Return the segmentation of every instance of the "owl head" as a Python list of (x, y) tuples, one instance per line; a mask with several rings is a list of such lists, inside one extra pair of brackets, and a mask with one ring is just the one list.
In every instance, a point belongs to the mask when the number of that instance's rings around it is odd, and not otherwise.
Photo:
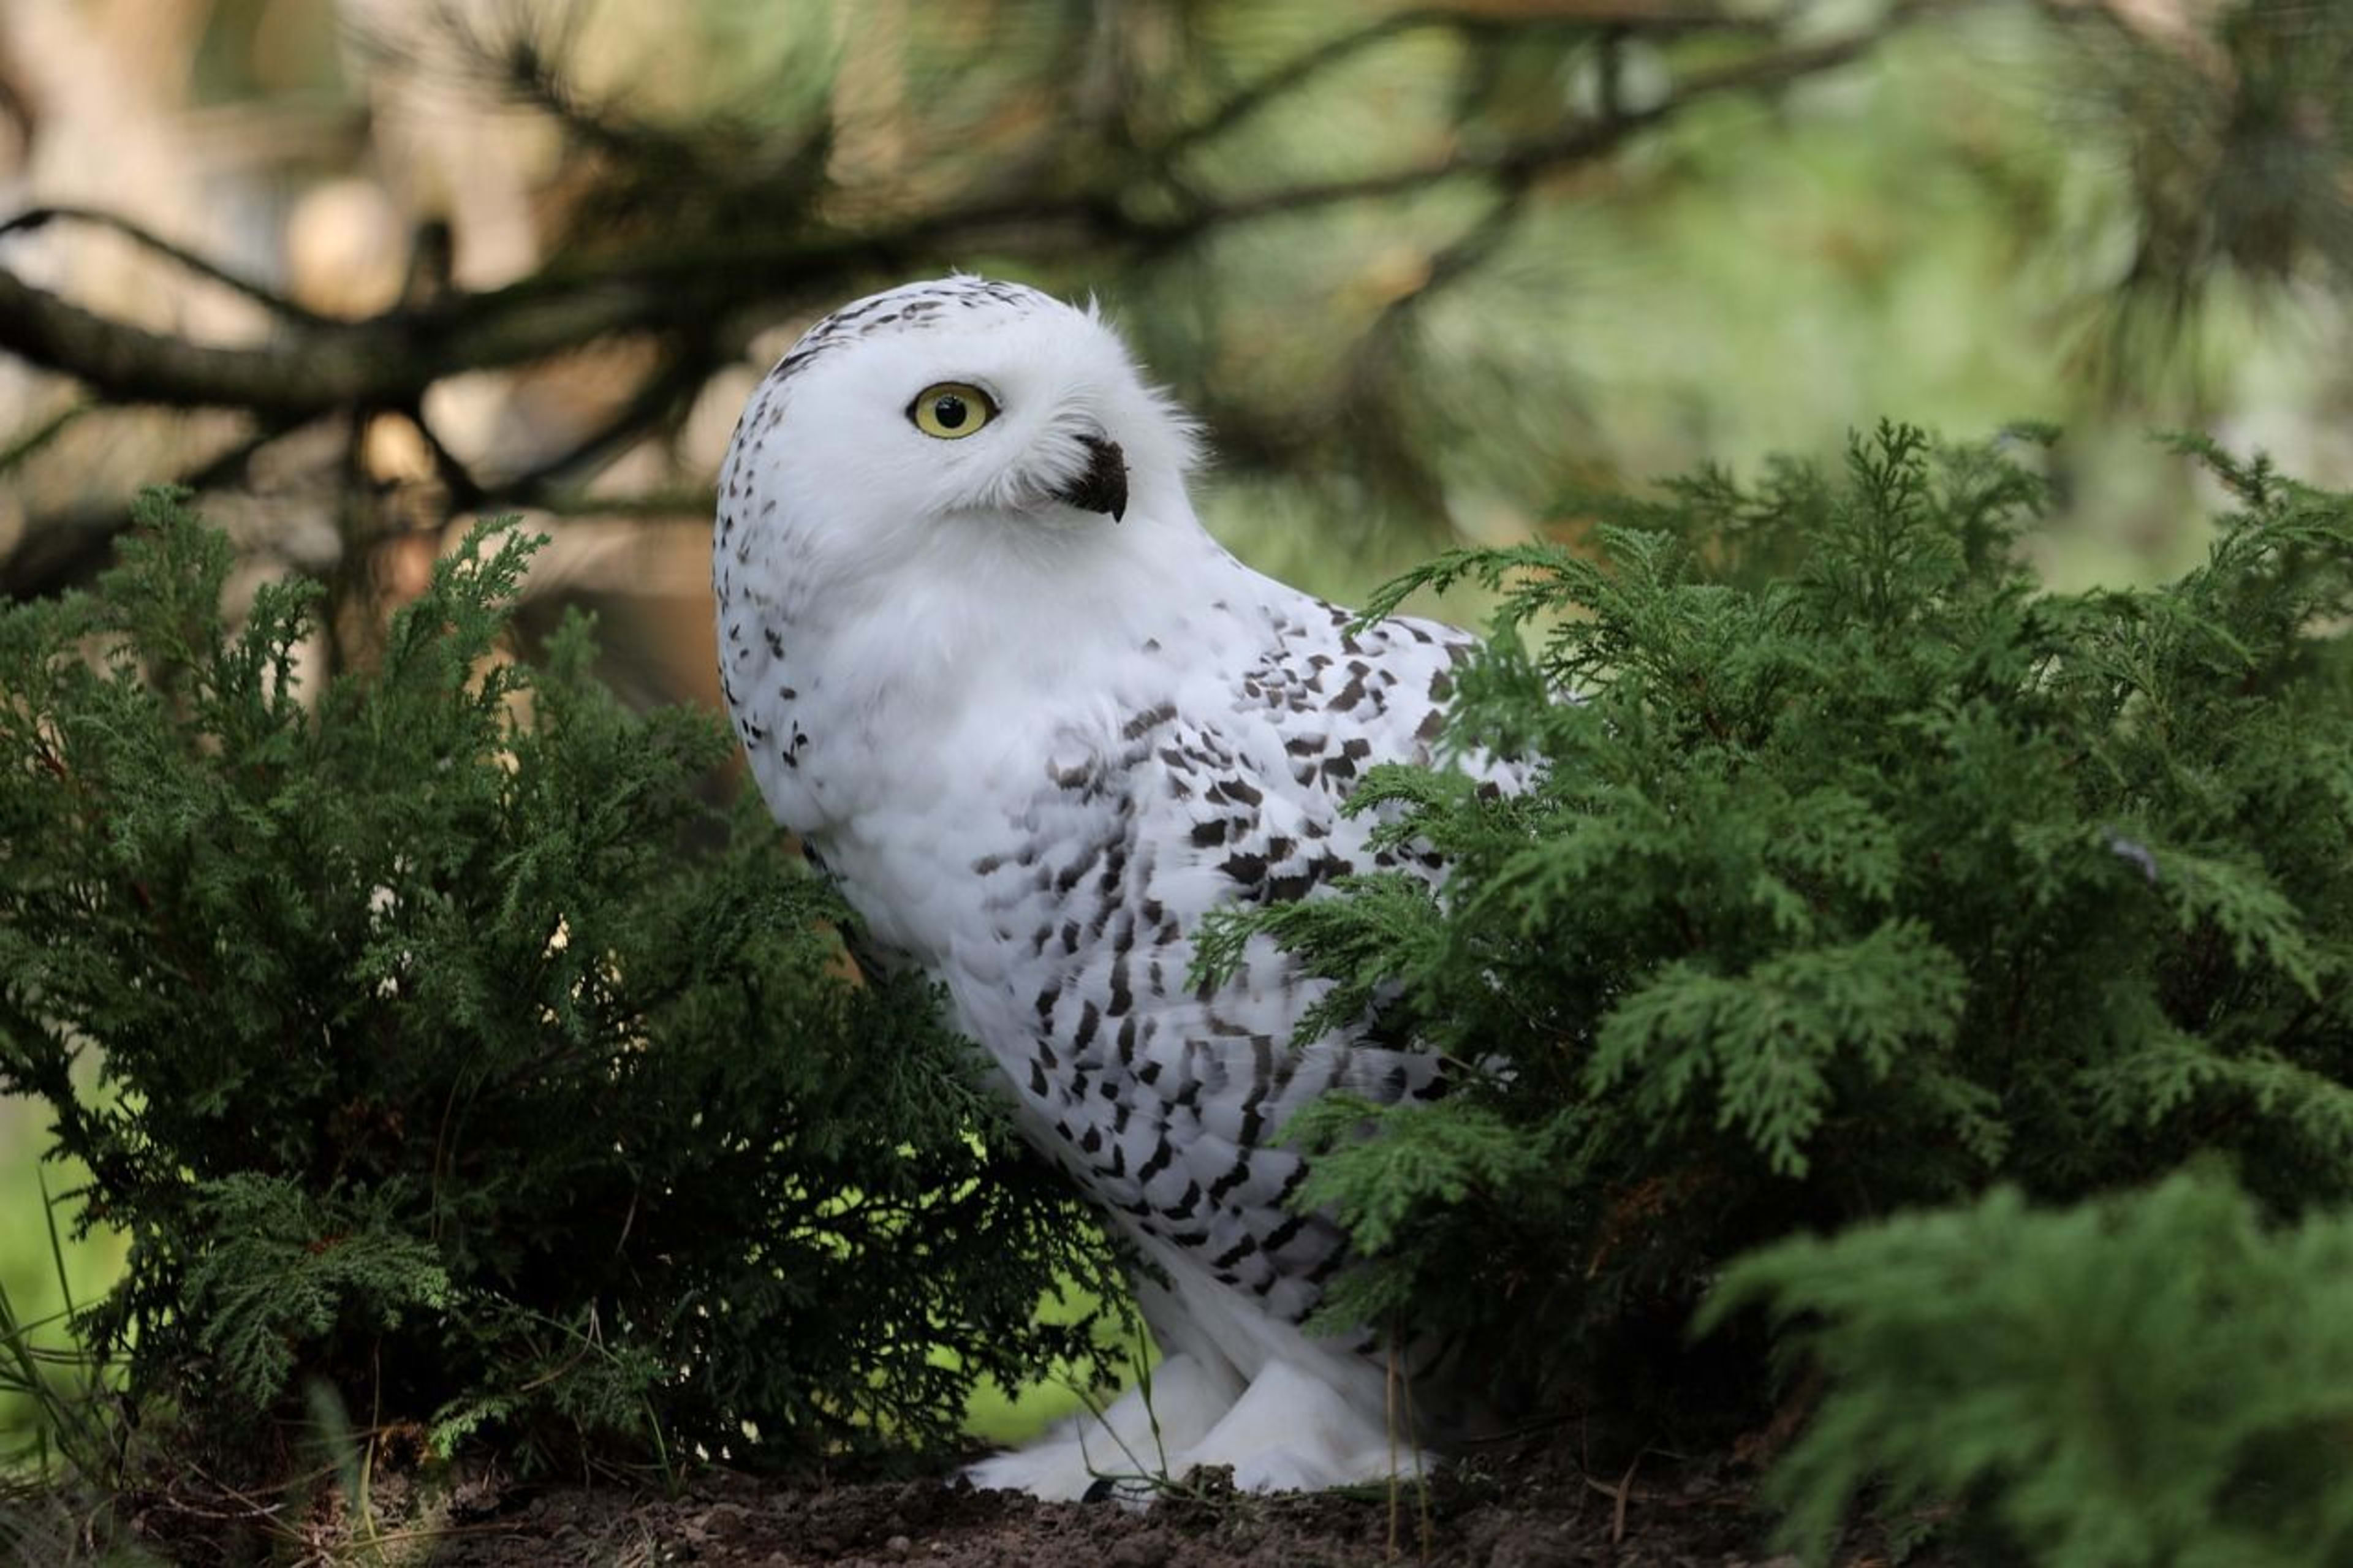
[(966, 568), (985, 574), (1009, 560), (1037, 564), (1144, 546), (1140, 534), (1197, 530), (1182, 485), (1194, 447), (1188, 424), (1140, 374), (1123, 343), (1092, 306), (1078, 309), (1031, 289), (961, 275), (899, 287), (852, 303), (816, 323), (773, 369), (744, 410), (721, 477), (721, 533), (742, 529), (773, 545), (784, 540), (802, 574), (868, 577), (917, 561), (929, 572)]

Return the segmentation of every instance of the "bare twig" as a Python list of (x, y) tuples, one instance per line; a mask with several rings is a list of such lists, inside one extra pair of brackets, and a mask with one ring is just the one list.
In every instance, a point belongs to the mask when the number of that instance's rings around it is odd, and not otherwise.
[(289, 417), (263, 420), (257, 428), (197, 468), (189, 471), (177, 483), (187, 489), (199, 491), (227, 485), (241, 477), (254, 458), (268, 447), (308, 426), (309, 417)]
[(54, 223), (76, 223), (111, 230), (195, 275), (220, 285), (284, 318), (308, 325), (322, 325), (327, 320), (288, 298), (157, 235), (123, 216), (100, 209), (59, 205), (35, 206), (0, 223), (0, 239), (32, 232)]
[(37, 364), (73, 375), (111, 402), (180, 406), (220, 406), (300, 416), (359, 405), (401, 407), (447, 374), (535, 360), (608, 333), (644, 328), (670, 313), (659, 299), (621, 283), (603, 288), (594, 283), (540, 298), (510, 296), (506, 291), (473, 296), (419, 311), (398, 310), (354, 323), (329, 323), (292, 332), (264, 347), (235, 348), (202, 344), (110, 320), (0, 270), (0, 345)]
[[(82, 579), (105, 563), (116, 537), (131, 525), (130, 513), (123, 506), (85, 509), (36, 520), (18, 546), (0, 564), (0, 593), (15, 599), (40, 595)], [(308, 417), (269, 420), (173, 481), (187, 489), (201, 491), (228, 484), (242, 474), (254, 457), (269, 446), (310, 424)]]
[(1664, 32), (1704, 26), (1758, 26), (1764, 24), (1729, 16), (1708, 3), (1683, 5), (1676, 0), (1576, 0), (1556, 5), (1489, 14), (1469, 5), (1432, 6), (1392, 12), (1358, 29), (1316, 44), (1240, 88), (1198, 119), (1167, 136), (1152, 150), (1164, 161), (1225, 132), (1275, 99), (1378, 45), (1409, 32), (1440, 27), (1459, 33), (1504, 37), (1571, 27), (1598, 30)]
[(63, 406), (56, 413), (0, 449), (0, 476), (5, 476), (46, 447), (79, 419), (94, 409), (98, 405), (89, 400), (78, 400)]
[(1168, 135), (1153, 149), (1155, 155), (1165, 161), (1224, 133), (1282, 94), (1381, 43), (1409, 31), (1464, 24), (1457, 14), (1437, 8), (1394, 12), (1356, 30), (1318, 44), (1240, 88), (1199, 119)]
[(1625, 1534), (1629, 1502), (1632, 1495), (1631, 1486), (1641, 1455), (1638, 1452), (1615, 1487), (1588, 1475), (1584, 1478), (1588, 1488), (1612, 1500), (1611, 1522), (1609, 1540), (1612, 1545), (1622, 1544)]
[(685, 406), (711, 374), (713, 360), (707, 344), (691, 344), (667, 356), (662, 365), (646, 379), (620, 408), (570, 446), (508, 479), (485, 485), (480, 499), (490, 503), (533, 503), (557, 482), (603, 464)]
[(536, 510), (565, 519), (654, 519), (708, 516), (716, 505), (716, 495), (710, 486), (607, 496), (567, 492), (540, 496), (529, 502)]
[(422, 412), (421, 400), (400, 412), (423, 442), (437, 476), (448, 494), (448, 504), (453, 510), (468, 510), (478, 504), (484, 492), (482, 485), (459, 458), (444, 443)]
[(1315, 183), (1229, 198), (1177, 226), (1207, 228), (1268, 216), (1400, 195), (1452, 177), (1474, 174), (1510, 177), (1532, 176), (1593, 161), (1639, 133), (1671, 120), (1701, 101), (1741, 92), (1774, 89), (1860, 58), (1897, 28), (1926, 11), (1926, 5), (1898, 6), (1883, 25), (1817, 44), (1796, 47), (1694, 76), (1672, 96), (1643, 110), (1619, 110), (1608, 117), (1577, 121), (1551, 133), (1482, 149), (1460, 150), (1442, 162), (1340, 181)]

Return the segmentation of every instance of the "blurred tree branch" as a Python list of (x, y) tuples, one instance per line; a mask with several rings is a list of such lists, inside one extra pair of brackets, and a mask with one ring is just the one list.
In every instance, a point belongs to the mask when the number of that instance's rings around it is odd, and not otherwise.
[[(1142, 216), (1112, 188), (1064, 197), (988, 203), (874, 228), (603, 259), (586, 268), (560, 264), (505, 289), (452, 296), (353, 322), (327, 321), (257, 285), (149, 236), (141, 237), (170, 258), (266, 304), (293, 325), (269, 343), (252, 348), (211, 346), (106, 318), (0, 268), (0, 350), (72, 376), (111, 402), (234, 408), (265, 416), (305, 416), (349, 407), (406, 407), (437, 382), (459, 373), (515, 366), (617, 333), (676, 331), (728, 311), (828, 299), (848, 278), (983, 246), (1026, 255), (1067, 257), (1071, 240), (1101, 248), (1156, 248), (1257, 217), (1400, 195), (1466, 175), (1516, 179), (1591, 161), (1702, 101), (1736, 91), (1768, 90), (1854, 60), (1925, 6), (1902, 5), (1885, 22), (1843, 38), (1778, 51), (1692, 77), (1675, 94), (1649, 108), (1573, 123), (1556, 132), (1366, 176), (1292, 185), (1204, 201), (1166, 217)], [(0, 225), (0, 237), (64, 214), (41, 208)]]
[(2078, 57), (2125, 156), (2136, 229), (2130, 262), (2116, 283), (2105, 331), (2090, 346), (2094, 371), (2113, 386), (2140, 374), (2181, 336), (2211, 283), (2225, 276), (2284, 286), (2305, 275), (2324, 274), (2340, 288), (2353, 282), (2353, 5), (2305, 0), (2252, 0), (2218, 9), (2178, 0), (2041, 0), (2044, 10), (2076, 44)]
[(286, 318), (309, 325), (322, 325), (325, 320), (299, 303), (215, 263), (195, 252), (164, 238), (121, 215), (81, 206), (60, 205), (31, 207), (0, 224), (0, 241), (15, 235), (32, 233), (53, 224), (80, 224), (117, 233), (144, 249)]
[[(1145, 355), (1210, 425), (1227, 472), (1316, 488), (1365, 527), (1444, 531), (1467, 493), (1532, 517), (1579, 463), (1576, 379), (1498, 324), (1511, 310), (1553, 311), (1566, 281), (1567, 202), (1663, 202), (1746, 160), (1746, 126), (1657, 143), (1657, 132), (1708, 100), (1761, 101), (1858, 59), (1912, 21), (1974, 0), (1907, 0), (1828, 38), (1808, 0), (1760, 11), (1715, 0), (1374, 0), (1345, 6), (1141, 0), (1109, 7), (1050, 0), (907, 0), (830, 33), (780, 28), (754, 0), (699, 0), (684, 13), (744, 29), (702, 39), (704, 63), (751, 38), (767, 51), (712, 79), (615, 68), (575, 0), (385, 0), (353, 26), (384, 73), (347, 103), (358, 145), (305, 164), (302, 180), (375, 191), (384, 216), (338, 263), (352, 277), (411, 247), (407, 280), (322, 293), (267, 194), (213, 256), (90, 202), (38, 205), (0, 223), (0, 352), (79, 384), (37, 384), (0, 436), (0, 476), (14, 483), (0, 590), (38, 594), (88, 574), (126, 519), (107, 510), (117, 432), (169, 435), (140, 476), (299, 499), (272, 516), (332, 517), (345, 554), (470, 509), (696, 512), (725, 411), (764, 330), (883, 283), (954, 265), (1002, 268), (1053, 289), (1108, 284)], [(2079, 258), (2076, 304), (2112, 330), (2078, 339), (2117, 386), (2137, 386), (2219, 278), (2286, 290), (2353, 275), (2353, 5), (2252, 0), (2221, 13), (2186, 0), (2036, 0), (2071, 63), (2061, 125), (2112, 160), (2116, 205), (2058, 228), (2051, 192), (1996, 171), (2020, 231)], [(476, 129), (510, 111), (557, 145), (472, 186), (448, 178), (475, 150), (440, 143), (438, 186), (351, 165), (401, 141), (364, 121), (454, 91)], [(37, 229), (104, 229), (134, 253), (130, 273), (106, 245), (26, 255)], [(1967, 166), (1984, 170), (1991, 142), (1959, 115), (1950, 133)], [(1646, 138), (1667, 157), (1612, 162)], [(271, 117), (273, 147), (310, 140)], [(214, 411), (195, 420), (124, 411)]]
[(1899, 26), (1931, 7), (1924, 3), (1899, 5), (1883, 24), (1834, 40), (1781, 50), (1692, 77), (1672, 96), (1642, 110), (1619, 110), (1569, 124), (1555, 132), (1488, 147), (1459, 150), (1440, 162), (1342, 181), (1324, 182), (1236, 196), (1205, 205), (1187, 218), (1155, 227), (1138, 226), (1143, 237), (1170, 237), (1279, 213), (1299, 212), (1341, 203), (1401, 195), (1444, 180), (1470, 174), (1485, 174), (1511, 182), (1574, 167), (1609, 154), (1633, 136), (1671, 120), (1699, 102), (1736, 92), (1772, 90), (1858, 59)]
[(1263, 107), (1323, 73), (1402, 33), (1439, 27), (1468, 35), (1511, 36), (1545, 23), (1625, 32), (1670, 33), (1699, 28), (1765, 30), (1763, 19), (1736, 17), (1708, 4), (1679, 5), (1671, 0), (1557, 0), (1554, 3), (1479, 6), (1465, 5), (1400, 10), (1309, 48), (1228, 96), (1213, 110), (1166, 137), (1152, 150), (1162, 162), (1229, 131)]
[[(1396, 355), (1411, 308), (1490, 258), (1533, 192), (1711, 100), (1776, 91), (1858, 59), (1893, 33), (1947, 0), (1900, 0), (1874, 23), (1825, 41), (1774, 46), (1769, 23), (1725, 16), (1702, 0), (1463, 0), (1392, 12), (1264, 68), (1191, 115), (1114, 100), (1116, 121), (1040, 162), (1023, 154), (913, 205), (865, 205), (828, 184), (826, 161), (839, 129), (830, 110), (764, 132), (723, 115), (683, 131), (577, 90), (547, 40), (460, 38), (480, 72), (578, 143), (604, 183), (577, 211), (596, 222), (554, 261), (507, 286), (469, 291), (448, 283), (446, 229), (436, 268), (417, 264), (398, 303), (358, 319), (334, 319), (118, 216), (84, 207), (37, 207), (0, 224), (0, 259), (11, 237), (64, 222), (110, 228), (164, 261), (262, 307), (267, 335), (248, 344), (211, 343), (104, 314), (0, 265), (0, 351), (79, 382), (90, 405), (231, 410), (251, 417), (247, 435), (180, 478), (197, 486), (236, 481), (264, 448), (330, 418), (343, 423), (344, 483), (367, 482), (360, 447), (372, 419), (395, 414), (416, 429), (423, 464), (449, 510), (530, 505), (575, 513), (587, 505), (575, 491), (616, 457), (683, 420), (703, 385), (773, 318), (834, 303), (875, 283), (983, 256), (1078, 277), (1175, 255), (1240, 226), (1465, 184), (1490, 189), (1488, 214), (1432, 250), (1428, 279), (1377, 316), (1356, 352), (1349, 385), (1366, 392), (1402, 363)], [(1543, 124), (1523, 117), (1444, 139), (1438, 153), (1367, 174), (1247, 184), (1207, 182), (1188, 161), (1283, 98), (1400, 34), (1445, 30), (1482, 49), (1524, 46), (1556, 62), (1591, 57), (1604, 89), (1588, 112)], [(528, 367), (611, 340), (651, 348), (629, 391), (554, 448), (522, 461), (462, 457), (426, 420), (427, 393), (454, 376)], [(0, 574), (11, 594), (39, 593), (87, 572), (125, 519), (75, 515), (34, 521)], [(1680, 73), (1651, 101), (1629, 106), (1617, 89), (1619, 43), (1694, 31), (1742, 39), (1745, 55)], [(1428, 509), (1432, 483), (1398, 443), (1377, 443), (1398, 475), (1393, 489)], [(372, 531), (346, 516), (347, 548)], [(54, 430), (37, 430), (10, 446), (39, 447)]]

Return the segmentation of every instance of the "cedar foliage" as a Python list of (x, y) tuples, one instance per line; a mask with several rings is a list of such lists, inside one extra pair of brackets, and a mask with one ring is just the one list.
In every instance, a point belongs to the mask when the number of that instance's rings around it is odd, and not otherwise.
[[(1335, 1208), (1373, 1261), (1344, 1279), (1331, 1314), (1429, 1325), (1620, 1420), (1627, 1442), (1759, 1421), (1767, 1347), (1759, 1316), (1715, 1309), (1715, 1336), (1691, 1342), (1692, 1311), (1729, 1265), (1726, 1301), (1769, 1302), (1786, 1350), (1803, 1323), (1831, 1389), (1779, 1479), (1797, 1536), (1820, 1547), (1867, 1476), (1891, 1476), (1894, 1500), (1986, 1499), (2000, 1539), (2050, 1563), (2325, 1561), (2291, 1532), (2323, 1520), (2346, 1542), (2347, 1345), (2340, 1327), (2259, 1373), (2263, 1331), (2200, 1342), (2225, 1302), (2258, 1291), (2283, 1342), (2344, 1309), (2353, 1158), (2353, 502), (2184, 441), (2232, 500), (2204, 566), (2157, 589), (2057, 594), (2038, 587), (2020, 544), (2046, 502), (2030, 431), (1957, 448), (1890, 425), (1852, 443), (1841, 472), (1783, 461), (1752, 487), (1706, 470), (1649, 500), (1586, 497), (1590, 541), (1454, 552), (1393, 585), (1367, 613), (1386, 613), (1411, 588), (1479, 579), (1503, 594), (1496, 631), (1459, 680), (1449, 744), (1521, 762), (1530, 786), (1498, 795), (1445, 769), (1379, 768), (1353, 800), (1389, 842), (1426, 842), (1451, 865), (1443, 895), (1377, 873), (1330, 899), (1227, 916), (1208, 952), (1213, 966), (1265, 929), (1337, 983), (1302, 1035), (1374, 1012), (1383, 1034), (1421, 1038), (1456, 1060), (1460, 1093), (1389, 1110), (1332, 1097), (1302, 1113), (1291, 1133), (1323, 1152), (1305, 1195)], [(2333, 1458), (2272, 1476), (2274, 1558), (2231, 1555), (2249, 1529), (2226, 1485), (2310, 1433)], [(2132, 1400), (2063, 1397), (2074, 1375), (2139, 1381)], [(2169, 1476), (2183, 1485), (2173, 1511), (2122, 1521)], [(2203, 1158), (2224, 1172), (2125, 1198)], [(2183, 1279), (2140, 1300), (2171, 1258)]]
[(1820, 1557), (1858, 1492), (1874, 1478), (1883, 1481), (1883, 1511), (1929, 1510), (1955, 1498), (1975, 1503), (1957, 1530), (1982, 1560), (2092, 1567), (2153, 1563), (2216, 1568), (2326, 1568), (2353, 1556), (2353, 1213), (2315, 1211), (2291, 1228), (2267, 1230), (2253, 1202), (2212, 1171), (2193, 1167), (2146, 1192), (2036, 1211), (2010, 1185), (1977, 1202), (1783, 1243), (1736, 1263), (1706, 1310), (1711, 1323), (1752, 1302), (1767, 1302), (1827, 1375), (1831, 1392), (1769, 1481), (1768, 1496), (1789, 1510), (1784, 1534)]
[(39, 1097), (54, 1117), (54, 1152), (86, 1166), (81, 1223), (121, 1226), (132, 1239), (126, 1275), (81, 1327), (126, 1360), (132, 1399), (241, 1476), (284, 1462), (291, 1424), (322, 1398), (382, 1427), (425, 1425), (442, 1453), (484, 1426), (529, 1459), (718, 1454), (783, 1458), (952, 1439), (966, 1388), (984, 1372), (1015, 1382), (1060, 1355), (1087, 1356), (1088, 1329), (1031, 1324), (1033, 1304), (1060, 1280), (1103, 1278), (1096, 1233), (1018, 1155), (965, 1046), (942, 1031), (922, 986), (846, 979), (835, 931), (848, 921), (752, 802), (733, 816), (708, 803), (732, 742), (717, 720), (680, 709), (631, 714), (592, 678), (589, 626), (568, 620), (536, 668), (497, 656), (533, 539), (480, 527), (391, 626), (381, 671), (301, 701), (291, 677), (318, 600), (311, 584), (264, 584), (236, 631), (220, 610), (232, 552), (174, 493), (156, 491), (97, 593), (0, 611), (0, 1089)]

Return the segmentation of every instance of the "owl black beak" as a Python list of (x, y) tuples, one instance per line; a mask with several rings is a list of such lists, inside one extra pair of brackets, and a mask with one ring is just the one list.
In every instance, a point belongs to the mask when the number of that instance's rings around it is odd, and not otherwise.
[(1083, 435), (1079, 437), (1088, 455), (1088, 466), (1065, 485), (1050, 493), (1059, 500), (1082, 510), (1107, 513), (1116, 521), (1123, 519), (1127, 501), (1127, 475), (1121, 446), (1104, 437)]

